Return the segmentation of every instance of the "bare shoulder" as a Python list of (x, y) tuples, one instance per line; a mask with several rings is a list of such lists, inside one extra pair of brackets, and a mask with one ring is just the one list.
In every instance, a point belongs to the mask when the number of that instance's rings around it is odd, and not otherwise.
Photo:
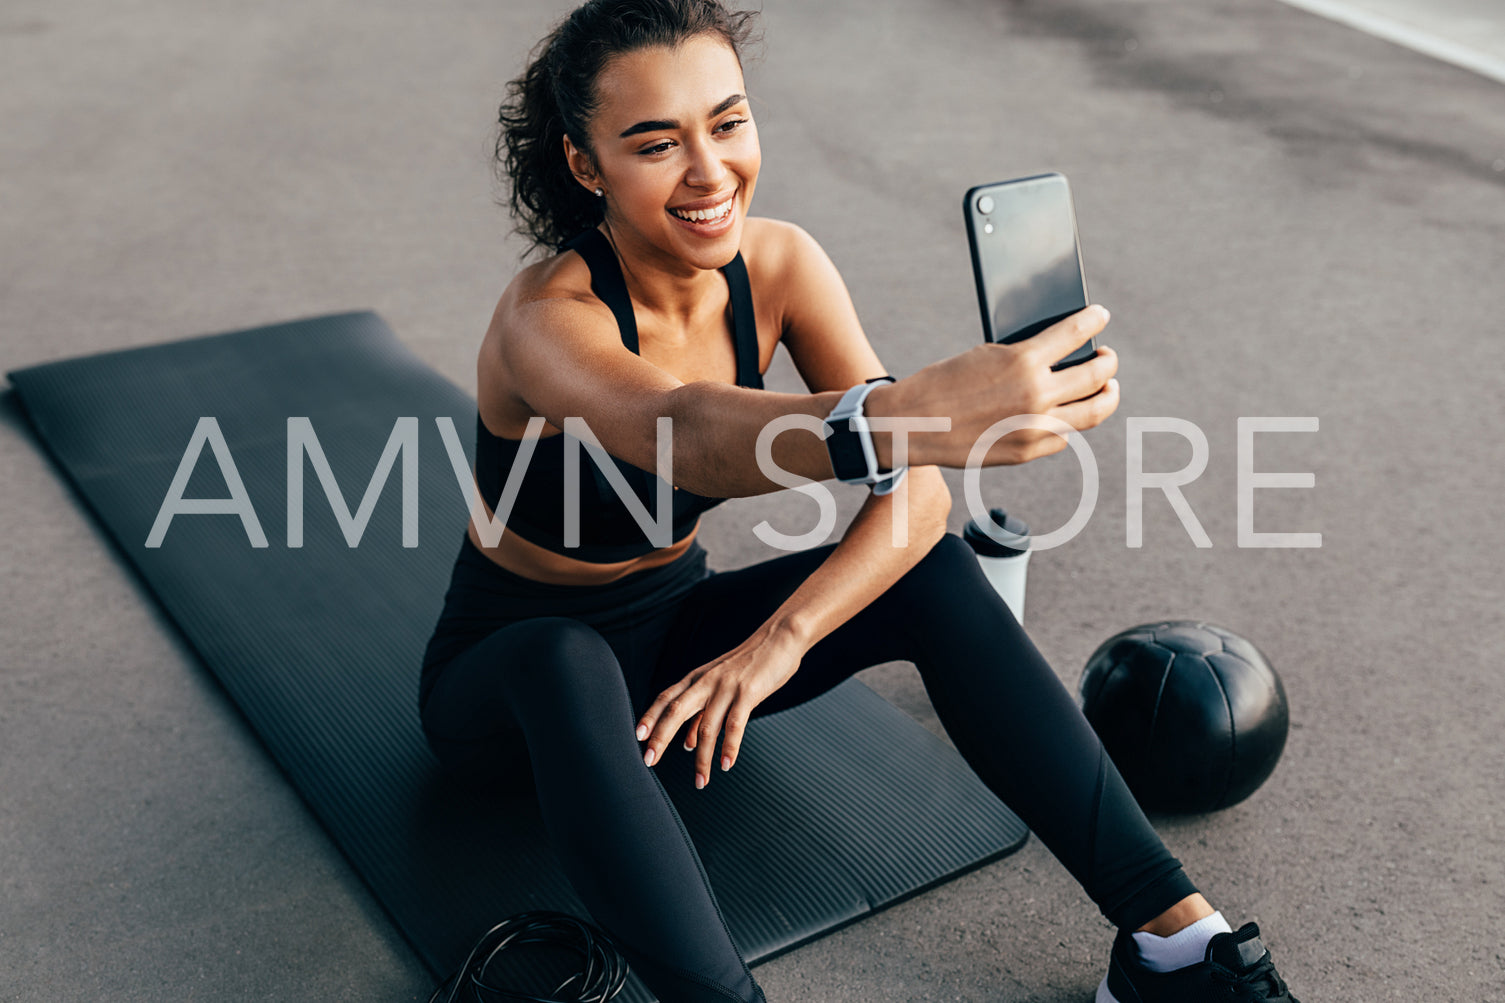
[(598, 306), (601, 314), (610, 317), (610, 310), (592, 293), (590, 269), (577, 253), (564, 252), (528, 266), (515, 275), (500, 297), (487, 336), (489, 341), (526, 338), (533, 334), (533, 325), (519, 321), (531, 320), (539, 313), (559, 312), (557, 308), (567, 305)]
[(830, 258), (813, 236), (796, 223), (769, 217), (749, 217), (745, 223), (742, 250), (751, 285), (756, 292), (760, 311), (773, 318), (774, 327), (781, 338), (788, 335), (811, 295), (829, 295), (832, 291), (829, 281), (819, 282), (822, 277), (828, 279), (835, 270)]
[(589, 268), (577, 253), (564, 252), (527, 266), (515, 275), (497, 301), (477, 359), (477, 397), (482, 419), (495, 434), (519, 437), (533, 412), (525, 400), (519, 372), (521, 359), (537, 356), (568, 339), (604, 340), (607, 345), (619, 341), (615, 319), (608, 308), (591, 290)]
[(864, 332), (844, 280), (828, 254), (812, 235), (795, 223), (765, 218), (749, 219), (744, 245), (748, 247), (747, 264), (753, 287), (768, 290), (773, 301), (768, 306), (781, 341), (808, 387), (814, 392), (845, 387), (885, 371)]
[(812, 236), (796, 223), (769, 217), (748, 217), (744, 223), (742, 254), (752, 282), (762, 279), (765, 288), (798, 269), (804, 263), (808, 263), (812, 255), (823, 253)]

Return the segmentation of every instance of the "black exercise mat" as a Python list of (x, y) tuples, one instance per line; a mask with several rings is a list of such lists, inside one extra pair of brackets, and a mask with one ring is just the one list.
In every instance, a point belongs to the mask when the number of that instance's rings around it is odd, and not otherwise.
[[(503, 917), (528, 909), (555, 909), (587, 917), (549, 847), (530, 791), (458, 790), (443, 780), (418, 728), (416, 694), (421, 653), (438, 613), (467, 512), (436, 418), (452, 420), (469, 465), (473, 456), (474, 400), (416, 358), (374, 313), (359, 311), (56, 362), (8, 373), (42, 442), (437, 978), (457, 967), (476, 938)], [(696, 792), (689, 768), (656, 769), (689, 829), (734, 939), (751, 965), (1019, 848), (1028, 832), (979, 781), (955, 751), (855, 679), (804, 705), (750, 722), (738, 767)], [(349, 547), (311, 461), (304, 459), (304, 545), (287, 546), (287, 418), (308, 418), (351, 513), (355, 514), (399, 417), (418, 418), (418, 547), (402, 547), (402, 460), (395, 461), (357, 546)], [(255, 547), (241, 518), (231, 514), (178, 514), (156, 549), (144, 546), (201, 417), (215, 418), (266, 542)], [(226, 499), (231, 492), (207, 444), (182, 496)], [(619, 999), (640, 1003), (654, 998), (634, 975)]]

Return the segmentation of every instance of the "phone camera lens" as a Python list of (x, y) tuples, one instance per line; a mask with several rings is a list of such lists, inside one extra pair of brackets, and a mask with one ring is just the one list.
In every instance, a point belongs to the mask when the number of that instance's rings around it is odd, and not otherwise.
[(984, 195), (977, 200), (977, 208), (979, 212), (986, 215), (992, 212), (994, 208), (994, 201), (990, 196)]

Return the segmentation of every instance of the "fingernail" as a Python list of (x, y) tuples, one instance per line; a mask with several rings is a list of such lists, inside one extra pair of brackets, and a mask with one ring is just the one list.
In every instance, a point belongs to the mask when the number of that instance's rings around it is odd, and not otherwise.
[(682, 748), (686, 751), (693, 751), (693, 750), (687, 738), (682, 745)]
[(696, 777), (696, 786), (698, 790), (704, 788), (706, 781), (703, 775), (697, 772)]
[(647, 752), (644, 758), (645, 765), (651, 767), (655, 757), (655, 750), (650, 747)]
[(1100, 305), (1099, 304), (1099, 308), (1103, 314), (1103, 318), (1105, 321), (1111, 318), (1111, 315), (1107, 308)]
[(640, 741), (644, 740), (647, 736), (648, 730), (646, 725), (639, 725), (636, 730), (636, 738)]
[(731, 761), (729, 756), (723, 756), (721, 762), (721, 768), (723, 772), (728, 771), (731, 766)]

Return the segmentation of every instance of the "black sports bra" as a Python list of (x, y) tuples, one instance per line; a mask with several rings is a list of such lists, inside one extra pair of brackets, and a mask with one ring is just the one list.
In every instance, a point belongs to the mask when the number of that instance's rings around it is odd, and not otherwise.
[[(656, 549), (587, 449), (580, 444), (582, 472), (587, 468), (594, 477), (581, 477), (579, 547), (564, 546), (564, 432), (540, 438), (524, 472), (517, 496), (505, 522), (506, 529), (553, 552), (599, 564), (631, 559)], [(640, 350), (632, 305), (616, 255), (606, 237), (593, 226), (563, 245), (578, 252), (590, 268), (592, 291), (611, 309), (617, 320), (624, 345), (635, 354)], [(740, 253), (721, 269), (729, 284), (738, 386), (762, 389), (754, 310), (746, 268)], [(494, 512), (522, 441), (491, 434), (477, 413), (476, 452), (477, 487)], [(725, 501), (678, 489), (673, 490), (673, 540), (678, 542), (692, 531), (701, 513)], [(649, 515), (657, 517), (658, 475), (612, 456), (613, 461)]]

